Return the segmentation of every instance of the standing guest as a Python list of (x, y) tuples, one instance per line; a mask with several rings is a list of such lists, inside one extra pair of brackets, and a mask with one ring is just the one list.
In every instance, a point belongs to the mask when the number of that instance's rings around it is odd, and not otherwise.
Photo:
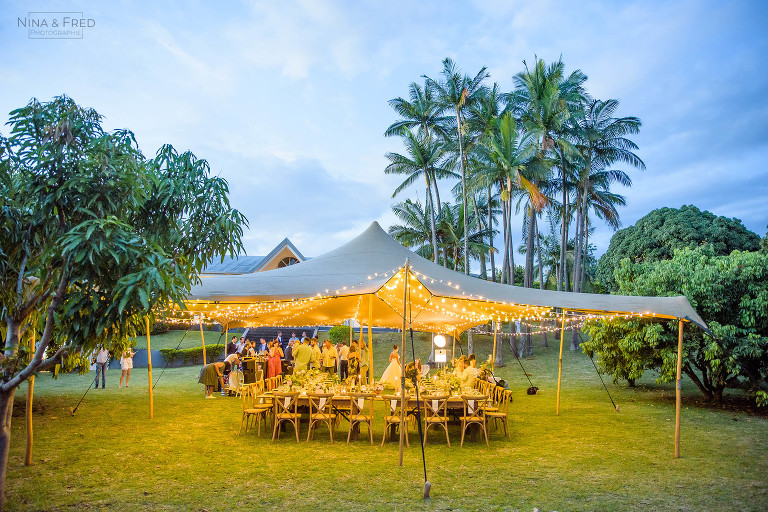
[(302, 341), (298, 339), (295, 333), (296, 332), (292, 332), (291, 337), (289, 341), (293, 341), (295, 347), (297, 341), (298, 342)]
[(294, 344), (293, 340), (289, 340), (287, 346), (285, 350), (285, 359), (289, 364), (292, 363), (293, 359), (293, 352)]
[(202, 368), (199, 380), (200, 383), (205, 385), (206, 398), (216, 398), (213, 394), (217, 386), (220, 385), (222, 390), (224, 389), (223, 373), (229, 371), (229, 363), (223, 362), (215, 362), (207, 365)]
[(123, 353), (120, 361), (121, 367), (121, 374), (119, 387), (122, 387), (123, 378), (125, 377), (125, 387), (128, 387), (129, 377), (130, 379), (131, 370), (133, 367), (133, 358), (135, 353), (130, 347), (125, 351)]
[(348, 354), (347, 358), (348, 362), (348, 375), (357, 381), (360, 374), (360, 354), (357, 342), (353, 341), (350, 346), (348, 350)]
[(256, 350), (258, 353), (267, 352), (269, 348), (264, 338), (260, 338), (260, 340), (259, 345), (258, 345)]
[(276, 340), (271, 343), (268, 352), (268, 357), (267, 378), (275, 377), (282, 373), (281, 358), (282, 360), (283, 353), (282, 349)]
[[(320, 367), (321, 365), (320, 363), (322, 359), (322, 352), (319, 346), (317, 338), (312, 338), (310, 344), (313, 355), (311, 367), (314, 368)], [(310, 338), (305, 338), (306, 341)]]
[(338, 355), (339, 353), (339, 376), (341, 380), (346, 380), (349, 375), (348, 369), (349, 365), (348, 356), (349, 356), (350, 348), (346, 346), (346, 342), (342, 342), (339, 348)]
[(369, 356), (368, 348), (364, 340), (361, 339), (359, 347), (360, 357), (360, 365), (361, 383), (366, 384), (368, 383)]
[(255, 343), (250, 341), (247, 342), (247, 347), (245, 351), (246, 352), (244, 357), (256, 357), (257, 355), (256, 351), (255, 350)]
[(241, 336), (236, 346), (236, 352), (240, 353), (241, 352), (243, 351), (245, 346), (246, 346), (246, 340), (244, 336)]
[(327, 373), (331, 374), (335, 373), (335, 368), (338, 357), (337, 351), (333, 346), (329, 340), (326, 340), (324, 346), (322, 353), (322, 370)]
[(101, 372), (102, 382), (102, 389), (105, 389), (105, 375), (108, 365), (109, 357), (109, 353), (106, 349), (102, 347), (98, 352), (95, 360), (96, 366), (96, 371), (95, 388), (98, 389), (98, 383), (99, 375)]
[(304, 339), (308, 337), (307, 336), (306, 332), (302, 332), (301, 341), (303, 342)]
[(240, 363), (240, 356), (236, 353), (234, 353), (227, 356), (224, 361), (230, 364), (230, 368), (234, 368), (238, 366)]
[(238, 352), (237, 347), (237, 337), (233, 335), (231, 341), (227, 344), (226, 349), (226, 354), (227, 356)]
[(307, 370), (311, 364), (317, 364), (318, 359), (313, 350), (309, 344), (309, 340), (308, 338), (302, 343), (297, 343), (293, 350), (294, 368), (294, 372)]

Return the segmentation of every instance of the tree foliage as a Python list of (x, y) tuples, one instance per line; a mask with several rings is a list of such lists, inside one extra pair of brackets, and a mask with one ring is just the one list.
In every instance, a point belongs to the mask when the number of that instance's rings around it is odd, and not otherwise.
[(675, 250), (685, 248), (694, 248), (700, 245), (708, 245), (715, 255), (729, 255), (733, 250), (748, 251), (757, 251), (760, 244), (760, 237), (743, 226), (740, 220), (716, 216), (710, 212), (701, 210), (691, 205), (685, 205), (678, 209), (665, 207), (651, 211), (634, 225), (618, 231), (613, 235), (608, 249), (599, 261), (596, 275), (608, 291), (614, 292), (620, 288), (613, 274), (623, 258), (628, 258), (633, 262), (653, 262), (672, 258)]
[[(210, 175), (208, 163), (189, 152), (179, 153), (169, 145), (163, 146), (152, 159), (145, 158), (130, 130), (104, 131), (97, 111), (79, 106), (71, 99), (64, 95), (44, 104), (36, 100), (10, 113), (10, 136), (1, 141), (0, 170), (0, 319), (4, 333), (0, 387), (0, 488), (4, 483), (14, 389), (31, 374), (59, 363), (64, 354), (80, 358), (98, 346), (116, 346), (135, 333), (156, 306), (182, 302), (201, 271), (216, 255), (240, 252), (242, 229), (247, 222), (241, 213), (229, 206), (227, 181)], [(38, 343), (31, 358), (22, 339), (36, 330)]]
[[(685, 328), (683, 370), (696, 384), (707, 398), (720, 400), (726, 387), (743, 387), (760, 400), (765, 397), (764, 390), (768, 377), (768, 255), (760, 252), (734, 252), (725, 256), (717, 254), (710, 244), (692, 249), (688, 248), (676, 250), (671, 260), (634, 263), (624, 259), (615, 274), (619, 293), (628, 295), (661, 296), (685, 295), (713, 331), (711, 336), (694, 327)], [(674, 380), (677, 336), (677, 323), (660, 324), (637, 319), (631, 320), (596, 321), (586, 328), (591, 340), (583, 345), (585, 351), (596, 351), (602, 369), (613, 375), (615, 381), (638, 379), (646, 369), (658, 370), (662, 381)]]

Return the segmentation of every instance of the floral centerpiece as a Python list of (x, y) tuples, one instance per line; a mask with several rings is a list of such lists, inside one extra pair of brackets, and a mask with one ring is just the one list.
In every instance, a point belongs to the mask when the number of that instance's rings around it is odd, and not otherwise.
[(433, 378), (434, 385), (436, 389), (442, 389), (448, 392), (453, 393), (458, 392), (461, 388), (461, 383), (458, 377), (449, 369), (442, 369), (437, 371)]

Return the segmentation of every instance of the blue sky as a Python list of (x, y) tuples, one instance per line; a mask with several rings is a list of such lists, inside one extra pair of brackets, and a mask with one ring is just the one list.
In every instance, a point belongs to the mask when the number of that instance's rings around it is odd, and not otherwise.
[[(578, 68), (589, 76), (587, 87), (595, 98), (621, 100), (620, 115), (637, 115), (645, 124), (636, 139), (648, 171), (629, 170), (635, 185), (623, 191), (629, 204), (620, 212), (625, 226), (657, 207), (692, 204), (720, 215), (741, 218), (747, 227), (763, 236), (768, 222), (768, 36), (768, 2), (687, 1), (671, 2), (553, 2), (344, 2), (306, 1), (300, 2), (45, 2), (0, 2), (0, 118), (5, 124), (9, 110), (25, 105), (32, 96), (44, 101), (63, 93), (105, 115), (105, 127), (133, 129), (145, 154), (152, 155), (164, 142), (208, 160), (213, 170), (229, 180), (232, 204), (245, 213), (251, 224), (244, 241), (249, 254), (265, 254), (287, 235), (306, 255), (319, 255), (352, 238), (376, 219), (386, 228), (395, 221), (389, 209), (398, 178), (383, 175), (386, 151), (400, 151), (399, 141), (381, 134), (396, 117), (386, 101), (407, 94), (408, 84), (424, 75), (438, 76), (443, 58), (452, 57), (465, 72), (474, 74), (484, 65), (504, 90), (512, 88), (512, 76), (537, 55), (549, 62), (562, 56), (568, 71)], [(31, 11), (80, 11), (95, 22), (79, 39), (31, 39), (17, 21)], [(600, 224), (593, 239), (600, 254), (606, 249), (612, 232)], [(422, 186), (401, 197), (423, 197)]]

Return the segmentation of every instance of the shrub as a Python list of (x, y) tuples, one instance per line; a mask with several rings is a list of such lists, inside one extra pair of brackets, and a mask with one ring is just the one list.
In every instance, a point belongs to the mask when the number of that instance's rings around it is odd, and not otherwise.
[(350, 340), (350, 327), (341, 325), (332, 327), (329, 332), (329, 338), (333, 344)]

